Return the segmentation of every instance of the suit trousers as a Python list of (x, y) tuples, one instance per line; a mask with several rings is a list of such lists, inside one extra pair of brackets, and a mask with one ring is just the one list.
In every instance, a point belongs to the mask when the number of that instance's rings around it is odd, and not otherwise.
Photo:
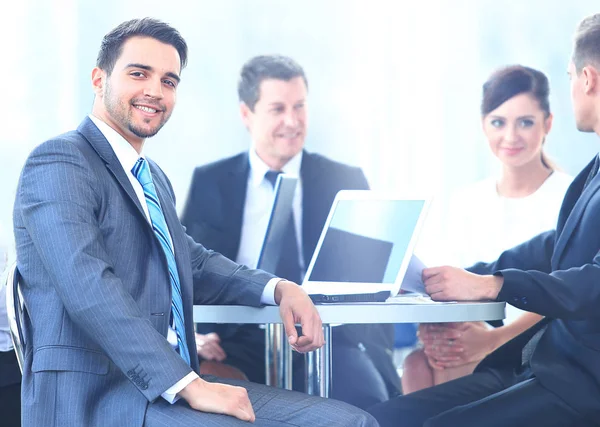
[(588, 427), (597, 426), (591, 421), (585, 420), (581, 415), (554, 394), (544, 388), (532, 374), (528, 367), (521, 372), (486, 369), (456, 380), (393, 399), (370, 408), (369, 412), (374, 415), (382, 427), (472, 427), (506, 427), (530, 427), (534, 426), (555, 427)]
[[(239, 386), (246, 388), (256, 416), (256, 420), (253, 426), (261, 427), (294, 426), (304, 425), (314, 427), (376, 427), (377, 423), (368, 413), (342, 402), (331, 399), (325, 399), (308, 395), (244, 381), (222, 379), (211, 376), (202, 376), (204, 380)], [(172, 405), (160, 398), (148, 406), (144, 427), (175, 427), (250, 426), (247, 422), (241, 421), (230, 416), (205, 413), (194, 410), (182, 399)]]

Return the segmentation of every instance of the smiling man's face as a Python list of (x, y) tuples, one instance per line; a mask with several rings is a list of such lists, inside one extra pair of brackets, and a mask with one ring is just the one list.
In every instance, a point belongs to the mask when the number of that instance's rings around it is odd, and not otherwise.
[(92, 81), (96, 94), (93, 114), (105, 122), (120, 134), (139, 151), (144, 139), (155, 135), (169, 119), (175, 105), (177, 86), (179, 82), (180, 66), (180, 56), (173, 46), (148, 37), (132, 37), (123, 44), (121, 54), (117, 60), (110, 75), (97, 68), (93, 70)]

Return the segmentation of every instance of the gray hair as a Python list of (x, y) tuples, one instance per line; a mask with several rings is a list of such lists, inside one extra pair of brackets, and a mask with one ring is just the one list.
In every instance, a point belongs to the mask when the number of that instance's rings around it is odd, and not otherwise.
[(263, 55), (252, 58), (244, 64), (241, 71), (238, 86), (238, 94), (239, 100), (245, 104), (253, 111), (255, 106), (259, 99), (260, 93), (260, 85), (264, 80), (273, 79), (287, 81), (297, 77), (302, 77), (308, 90), (308, 83), (304, 71), (300, 65), (292, 59), (288, 57), (280, 55)]

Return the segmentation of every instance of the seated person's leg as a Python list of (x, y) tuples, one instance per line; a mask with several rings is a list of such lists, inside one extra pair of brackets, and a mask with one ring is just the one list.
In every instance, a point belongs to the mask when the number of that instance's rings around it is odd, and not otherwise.
[[(216, 381), (246, 388), (248, 395), (256, 416), (256, 420), (253, 426), (286, 427), (293, 425), (299, 426), (324, 427), (338, 426), (343, 427), (376, 427), (377, 423), (372, 416), (361, 410), (344, 403), (331, 399), (325, 399), (253, 383), (233, 380), (224, 380), (211, 377), (202, 377), (207, 381)], [(178, 427), (214, 425), (223, 426), (248, 426), (248, 423), (225, 415), (209, 414), (193, 410), (182, 399), (172, 406), (163, 399), (159, 399), (154, 403), (148, 406), (144, 427)]]
[(433, 370), (429, 364), (423, 349), (416, 349), (404, 359), (402, 381), (402, 389), (404, 394), (408, 394), (417, 391), (434, 386), (434, 375)]
[(470, 363), (453, 368), (446, 368), (438, 370), (433, 370), (434, 381), (434, 385), (438, 385), (467, 375), (472, 374), (479, 362), (480, 361)]
[(558, 397), (541, 386), (536, 378), (531, 378), (505, 390), (495, 394), (486, 399), (482, 399), (447, 411), (427, 421), (424, 427), (451, 426), (472, 427), (484, 425), (488, 427), (529, 427), (533, 426), (556, 427), (572, 426), (583, 427), (598, 425), (585, 419)]
[[(476, 401), (503, 390), (514, 384), (514, 377), (511, 371), (499, 371), (485, 370), (456, 380), (432, 387), (406, 395), (397, 397), (376, 405), (367, 410), (375, 417), (382, 427), (421, 427), (425, 421), (458, 406), (467, 404)], [(480, 421), (480, 425), (488, 425)]]
[(332, 398), (347, 402), (360, 408), (365, 409), (371, 406), (389, 399), (389, 394), (385, 382), (372, 361), (366, 352), (356, 347), (352, 347), (348, 345), (338, 344), (332, 351)]

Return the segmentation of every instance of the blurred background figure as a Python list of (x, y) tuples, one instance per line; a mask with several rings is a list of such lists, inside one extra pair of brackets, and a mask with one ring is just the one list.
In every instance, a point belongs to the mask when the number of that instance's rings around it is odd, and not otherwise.
[[(553, 116), (550, 110), (548, 79), (541, 71), (517, 65), (500, 69), (492, 74), (483, 87), (483, 98), (481, 104), (482, 127), (492, 152), (502, 164), (501, 176), (489, 178), (468, 187), (457, 193), (451, 201), (446, 223), (448, 264), (467, 267), (479, 261), (493, 261), (504, 251), (530, 239), (540, 233), (555, 228), (564, 195), (572, 180), (571, 176), (559, 170), (544, 152), (544, 144), (552, 126)], [(543, 317), (507, 305), (505, 325), (493, 329), (483, 322), (474, 322), (419, 325), (419, 336), (424, 348), (415, 351), (405, 359), (402, 381), (404, 394), (448, 381), (472, 373), (476, 365), (488, 354), (539, 321)]]
[[(282, 253), (274, 274), (300, 284), (314, 251), (331, 206), (338, 191), (344, 189), (364, 190), (369, 188), (364, 172), (359, 168), (343, 164), (303, 149), (308, 127), (308, 81), (302, 67), (291, 58), (279, 55), (256, 56), (244, 64), (239, 78), (238, 89), (241, 118), (250, 135), (251, 143), (249, 149), (234, 156), (195, 169), (182, 220), (189, 234), (198, 242), (242, 264), (253, 267), (257, 264), (274, 198), (274, 183), (279, 172), (299, 177), (293, 204), (293, 216), (285, 232)], [(332, 397), (365, 408), (388, 399), (399, 392), (400, 382), (391, 357), (393, 348), (393, 325), (342, 325), (332, 329), (332, 351)], [(254, 382), (265, 383), (265, 331), (256, 325), (222, 324), (200, 324), (196, 340), (202, 373), (233, 378), (247, 377)], [(304, 391), (304, 355), (294, 352), (293, 363), (294, 367), (293, 386), (295, 390)]]
[(6, 306), (6, 289), (5, 284), (6, 270), (9, 264), (9, 253), (11, 245), (7, 231), (5, 231), (0, 223), (0, 413), (1, 425), (5, 427), (17, 427), (21, 425), (20, 415), (21, 403), (20, 397), (21, 381), (21, 376), (15, 353), (13, 349), (9, 328)]

